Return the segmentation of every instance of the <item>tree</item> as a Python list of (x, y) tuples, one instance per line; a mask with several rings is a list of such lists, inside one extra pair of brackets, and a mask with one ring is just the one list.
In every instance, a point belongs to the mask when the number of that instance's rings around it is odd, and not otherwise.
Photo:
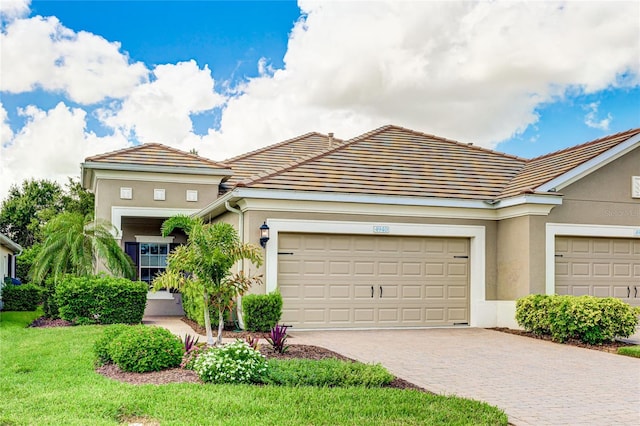
[(54, 181), (44, 180), (31, 180), (24, 180), (20, 188), (16, 184), (10, 187), (8, 198), (3, 201), (0, 213), (0, 232), (6, 235), (17, 243), (26, 248), (38, 241), (39, 237), (41, 220), (38, 215), (50, 215), (59, 213), (63, 207), (59, 203), (62, 192), (60, 185)]
[(105, 221), (92, 221), (92, 215), (85, 215), (75, 212), (64, 212), (53, 218), (45, 227), (43, 231), (45, 237), (30, 273), (34, 282), (41, 282), (47, 274), (52, 274), (55, 279), (65, 274), (80, 276), (93, 274), (99, 260), (114, 275), (124, 276), (131, 279), (135, 278), (135, 271), (132, 261), (121, 248), (113, 236), (114, 226)]
[(0, 210), (0, 231), (25, 248), (27, 248), (43, 239), (42, 230), (45, 224), (54, 217), (63, 211), (80, 213), (84, 216), (88, 214), (93, 214), (94, 208), (94, 195), (83, 188), (78, 180), (70, 178), (64, 189), (57, 182), (46, 180), (25, 180), (19, 188), (16, 184), (11, 186), (8, 197), (3, 201)]
[(231, 270), (236, 262), (246, 259), (259, 267), (262, 263), (261, 251), (254, 245), (241, 243), (236, 231), (231, 225), (224, 223), (206, 224), (199, 218), (177, 215), (166, 220), (162, 226), (162, 236), (167, 236), (176, 228), (182, 229), (188, 236), (187, 244), (177, 247), (168, 257), (166, 270), (153, 281), (153, 289), (172, 288), (199, 295), (203, 298), (205, 323), (208, 345), (214, 345), (208, 306), (212, 306), (217, 310), (219, 319), (216, 343), (221, 344), (225, 310), (233, 306), (235, 298), (246, 293), (251, 286), (261, 282), (261, 276), (257, 275), (249, 277), (242, 271), (233, 274)]

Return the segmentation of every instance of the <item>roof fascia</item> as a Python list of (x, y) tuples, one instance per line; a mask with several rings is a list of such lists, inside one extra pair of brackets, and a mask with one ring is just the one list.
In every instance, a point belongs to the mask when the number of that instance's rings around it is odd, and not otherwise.
[(201, 217), (215, 217), (227, 211), (225, 204), (229, 202), (234, 204), (243, 199), (261, 199), (290, 201), (334, 202), (356, 204), (374, 204), (389, 206), (404, 206), (438, 208), (469, 209), (486, 212), (484, 219), (491, 220), (534, 214), (539, 215), (547, 215), (553, 207), (562, 204), (562, 197), (558, 194), (530, 194), (514, 197), (494, 203), (490, 201), (432, 198), (381, 196), (351, 194), (317, 193), (298, 191), (271, 190), (251, 188), (235, 188), (234, 190), (219, 198), (194, 215)]
[(13, 241), (3, 234), (0, 233), (0, 243), (14, 252), (21, 252), (23, 251), (23, 247)]
[(449, 207), (468, 208), (491, 209), (492, 206), (481, 200), (448, 199), (442, 198), (411, 197), (401, 196), (376, 195), (344, 193), (324, 192), (276, 190), (251, 188), (236, 188), (229, 194), (234, 194), (236, 198), (265, 198), (281, 200), (302, 201), (313, 201), (374, 204), (399, 205), (427, 206), (434, 207)]
[(228, 168), (196, 167), (168, 166), (155, 166), (134, 164), (122, 163), (85, 162), (81, 164), (81, 169), (94, 169), (143, 172), (169, 173), (178, 174), (207, 175), (230, 176), (233, 174), (232, 170)]
[(623, 156), (634, 149), (640, 146), (640, 134), (636, 134), (625, 141), (561, 175), (536, 188), (536, 192), (549, 192), (558, 191), (581, 179), (611, 162)]

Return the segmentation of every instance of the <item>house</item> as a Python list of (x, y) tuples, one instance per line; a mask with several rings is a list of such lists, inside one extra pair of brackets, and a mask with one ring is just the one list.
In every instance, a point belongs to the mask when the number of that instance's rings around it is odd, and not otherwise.
[(3, 234), (0, 233), (0, 283), (4, 282), (6, 278), (16, 278), (16, 256), (22, 252), (23, 248), (19, 245)]
[[(83, 165), (83, 184), (96, 193), (96, 215), (115, 223), (123, 246), (138, 263), (139, 275), (145, 280), (162, 267), (163, 253), (155, 261), (151, 250), (168, 250), (185, 237), (177, 234), (171, 241), (159, 237), (160, 221), (174, 213), (196, 214), (208, 221), (225, 221), (236, 226), (243, 241), (265, 246), (264, 285), (253, 292), (280, 291), (284, 300), (283, 321), (299, 329), (413, 327), (466, 325), (477, 326), (514, 326), (515, 299), (532, 293), (587, 294), (618, 297), (631, 304), (640, 306), (640, 129), (630, 130), (530, 160), (395, 126), (385, 126), (346, 141), (317, 133), (310, 133), (218, 163), (154, 143), (88, 158)], [(163, 295), (174, 300), (180, 295)]]

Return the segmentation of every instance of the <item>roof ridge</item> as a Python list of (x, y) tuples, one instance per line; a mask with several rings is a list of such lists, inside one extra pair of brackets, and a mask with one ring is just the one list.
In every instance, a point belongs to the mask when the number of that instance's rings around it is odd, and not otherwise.
[(590, 141), (581, 144), (575, 145), (535, 157), (528, 160), (528, 162), (531, 162), (564, 153), (582, 148), (592, 144), (594, 145), (605, 140), (611, 139), (627, 134), (629, 134), (630, 137), (640, 132), (640, 128), (634, 128), (623, 131), (609, 135)]
[(372, 135), (392, 127), (391, 125), (386, 125), (345, 141), (343, 141), (344, 143), (335, 147), (314, 154), (310, 154), (297, 160), (274, 169), (270, 169), (261, 174), (252, 176), (252, 177), (244, 181), (239, 182), (236, 186), (245, 186), (250, 184), (259, 182), (280, 173), (300, 166), (310, 161), (324, 157), (336, 151), (343, 149)]
[[(329, 138), (329, 135), (313, 131), (291, 138), (285, 140), (274, 144), (269, 145), (244, 153), (238, 155), (224, 160), (225, 163), (228, 162), (230, 163), (261, 153), (304, 139), (313, 136), (317, 136)], [(345, 140), (338, 138), (333, 137), (333, 141), (342, 143)]]
[(418, 135), (427, 137), (441, 141), (458, 145), (462, 147), (468, 148), (485, 152), (493, 154), (512, 159), (523, 161), (527, 162), (527, 159), (522, 157), (494, 150), (477, 145), (473, 143), (466, 143), (462, 142), (452, 139), (446, 138), (432, 134), (419, 131), (411, 129), (396, 125), (389, 125), (385, 127), (398, 129), (404, 131)]
[(231, 167), (223, 162), (219, 162), (212, 159), (181, 150), (161, 143), (153, 142), (148, 142), (137, 145), (89, 157), (85, 158), (85, 161), (99, 161), (114, 156), (140, 150), (144, 148), (154, 147), (158, 147), (168, 151), (182, 155), (216, 167), (222, 167), (227, 168)]

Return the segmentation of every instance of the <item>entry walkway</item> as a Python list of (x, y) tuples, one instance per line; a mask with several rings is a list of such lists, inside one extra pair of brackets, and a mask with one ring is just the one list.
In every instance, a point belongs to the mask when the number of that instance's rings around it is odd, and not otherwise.
[(640, 425), (640, 359), (563, 345), (489, 330), (472, 328), (450, 329), (354, 331), (323, 331), (293, 332), (291, 343), (322, 346), (363, 362), (381, 363), (394, 374), (438, 394), (455, 395), (484, 401), (501, 408), (508, 414), (510, 422), (517, 425)]

